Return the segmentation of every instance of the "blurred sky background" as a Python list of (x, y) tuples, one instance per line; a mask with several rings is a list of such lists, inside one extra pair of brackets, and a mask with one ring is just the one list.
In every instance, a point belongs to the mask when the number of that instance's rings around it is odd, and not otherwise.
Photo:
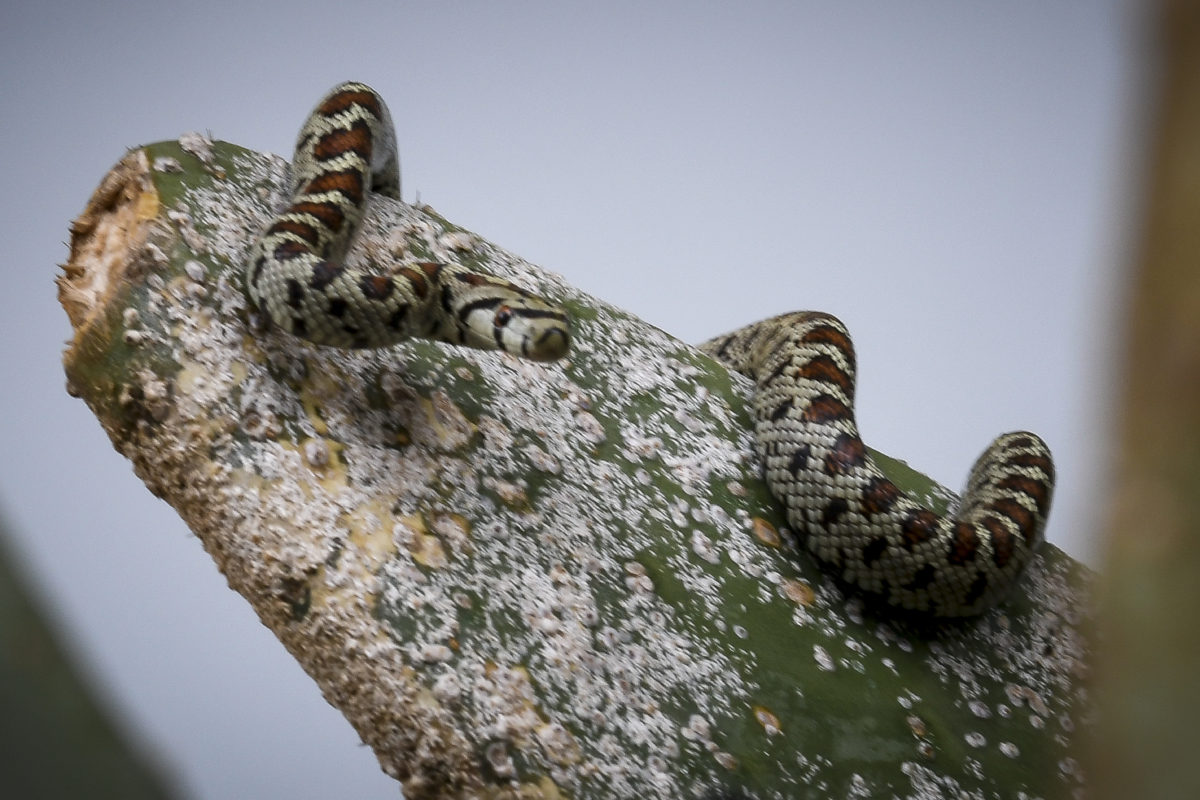
[(324, 2), (40, 2), (0, 6), (0, 153), (5, 177), (0, 207), (6, 289), (0, 293), (0, 349), (7, 390), (0, 397), (0, 510), (18, 535), (13, 545), (76, 654), (129, 733), (195, 798), (396, 798), (399, 793), (349, 727), (225, 581), (173, 511), (146, 491), (82, 402), (67, 396), (59, 357), (70, 326), (55, 299), (56, 264), (66, 260), (68, 227), (106, 171), (130, 147), (197, 130), (255, 149), (288, 154), (304, 115), (330, 86), (347, 78), (368, 81), (386, 97), (399, 130), (405, 200), (421, 199), (458, 224), (693, 343), (770, 314), (809, 307), (837, 313), (854, 334), (859, 356), (859, 421), (867, 443), (958, 489), (976, 455), (1000, 431), (1028, 427), (1054, 448), (1060, 478), (1047, 536), (1073, 556), (1099, 566), (1102, 552), (1092, 505), (1102, 499), (1122, 283), (1136, 204), (1148, 74), (1134, 3), (1118, 0), (929, 0), (861, 2)]

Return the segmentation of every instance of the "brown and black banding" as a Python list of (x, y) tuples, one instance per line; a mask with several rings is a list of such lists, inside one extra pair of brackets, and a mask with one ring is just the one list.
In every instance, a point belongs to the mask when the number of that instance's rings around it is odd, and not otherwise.
[(806, 331), (800, 339), (800, 343), (807, 345), (823, 344), (835, 347), (845, 354), (852, 368), (855, 362), (854, 349), (850, 339), (843, 329), (833, 324), (825, 323), (814, 325)]
[(383, 113), (377, 96), (373, 91), (355, 88), (348, 88), (330, 95), (318, 106), (316, 113), (325, 116), (333, 116), (349, 109), (356, 105), (365, 108), (374, 118), (383, 118)]
[(987, 507), (997, 513), (1007, 517), (1014, 522), (1028, 543), (1032, 544), (1037, 532), (1034, 515), (1020, 503), (1011, 498), (1001, 497), (990, 502)]
[(321, 260), (312, 269), (309, 285), (310, 288), (319, 291), (323, 290), (341, 275), (346, 270), (343, 265), (327, 260)]
[(1040, 514), (1045, 515), (1048, 509), (1050, 498), (1049, 488), (1044, 481), (1039, 480), (1020, 475), (1009, 475), (1000, 481), (995, 488), (1009, 492), (1020, 492), (1031, 498), (1036, 505)]
[(365, 194), (364, 175), (361, 169), (347, 169), (347, 170), (323, 172), (312, 178), (304, 187), (302, 194), (307, 195), (329, 193), (339, 193), (355, 206), (363, 205)]
[(363, 275), (359, 281), (359, 287), (364, 297), (370, 300), (383, 301), (389, 298), (395, 288), (394, 282), (389, 277), (378, 275)]
[(321, 238), (320, 233), (314, 226), (308, 223), (296, 220), (284, 218), (276, 221), (268, 228), (265, 235), (289, 234), (307, 243), (314, 249), (318, 246)]
[(337, 204), (325, 202), (307, 201), (300, 201), (291, 205), (285, 213), (292, 214), (300, 214), (310, 216), (316, 219), (329, 230), (335, 233), (340, 230), (345, 221), (345, 215)]
[(287, 261), (299, 257), (312, 254), (312, 248), (303, 243), (290, 239), (285, 239), (277, 244), (272, 254), (273, 258), (278, 261)]
[(901, 532), (907, 545), (911, 547), (927, 541), (936, 534), (938, 523), (938, 517), (928, 510), (923, 508), (911, 510), (901, 525)]
[(830, 394), (823, 394), (811, 399), (800, 418), (805, 422), (817, 424), (826, 424), (851, 418), (850, 411), (844, 402)]
[(496, 279), (490, 279), (480, 274), (474, 273), (459, 273), (454, 276), (456, 280), (469, 286), (495, 285), (503, 283)]
[(878, 476), (870, 481), (863, 491), (863, 500), (862, 504), (863, 512), (868, 515), (883, 514), (890, 512), (902, 495), (898, 487), (886, 477)]
[(427, 297), (429, 289), (428, 276), (426, 271), (416, 269), (409, 267), (404, 267), (398, 270), (398, 273), (409, 281), (411, 288), (418, 299), (423, 300)]
[(351, 153), (358, 155), (363, 161), (369, 163), (372, 155), (373, 143), (370, 127), (366, 120), (356, 120), (347, 128), (336, 128), (322, 135), (313, 148), (313, 156), (320, 161), (327, 161)]
[(1047, 476), (1047, 482), (1053, 482), (1055, 473), (1052, 460), (1046, 456), (1035, 453), (1017, 453), (1005, 460), (1005, 464), (1010, 466), (1031, 469), (1037, 469)]
[(950, 542), (950, 547), (947, 557), (949, 563), (959, 566), (969, 563), (975, 559), (980, 543), (977, 531), (973, 525), (963, 522), (956, 522), (952, 529), (953, 535)]
[(800, 379), (834, 385), (848, 397), (852, 395), (854, 390), (853, 380), (836, 362), (832, 357), (826, 354), (818, 354), (802, 365), (798, 373)]
[(996, 518), (990, 516), (984, 518), (980, 523), (989, 533), (992, 544), (992, 561), (998, 567), (1003, 568), (1009, 563), (1015, 554), (1015, 542), (1010, 532), (1003, 522)]
[(824, 460), (824, 470), (827, 474), (836, 476), (849, 474), (863, 465), (866, 459), (866, 451), (862, 440), (856, 435), (848, 433), (841, 433), (836, 439)]

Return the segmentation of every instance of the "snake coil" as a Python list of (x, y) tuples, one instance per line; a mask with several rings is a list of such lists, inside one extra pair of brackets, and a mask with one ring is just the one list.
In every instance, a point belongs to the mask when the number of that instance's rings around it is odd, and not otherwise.
[(350, 348), (387, 347), (415, 336), (484, 349), (500, 349), (531, 360), (550, 361), (566, 355), (570, 340), (568, 319), (561, 309), (505, 281), (452, 264), (420, 263), (372, 272), (350, 270), (341, 262), (359, 225), (370, 192), (400, 199), (400, 180), (394, 128), (387, 108), (380, 96), (367, 85), (348, 81), (332, 89), (317, 105), (300, 130), (293, 158), (289, 204), (273, 218), (251, 249), (246, 279), (249, 297), (281, 329), (319, 344)]
[(810, 551), (844, 581), (899, 608), (939, 617), (978, 615), (1008, 593), (1041, 541), (1053, 491), (1054, 471), (1050, 450), (1038, 436), (1024, 431), (999, 435), (976, 461), (956, 510), (939, 516), (907, 496), (879, 470), (859, 435), (853, 411), (856, 371), (854, 348), (845, 326), (833, 316), (818, 312), (794, 312), (762, 321), (700, 345), (703, 351), (756, 381), (752, 403), (758, 445), (769, 489), (785, 507), (788, 521)]

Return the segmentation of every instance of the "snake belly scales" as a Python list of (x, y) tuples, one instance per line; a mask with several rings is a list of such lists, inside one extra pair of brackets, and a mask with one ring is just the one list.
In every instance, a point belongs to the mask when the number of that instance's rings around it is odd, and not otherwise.
[[(938, 515), (903, 493), (876, 465), (859, 436), (854, 416), (855, 354), (847, 329), (836, 317), (818, 312), (796, 312), (764, 320), (701, 345), (702, 351), (754, 380), (753, 410), (757, 445), (771, 492), (785, 507), (788, 522), (810, 552), (841, 580), (894, 607), (939, 617), (971, 616), (991, 607), (1009, 591), (1040, 543), (1051, 499), (1055, 471), (1048, 446), (1033, 433), (1017, 432), (998, 436), (976, 461), (957, 507)], [(546, 362), (564, 356), (571, 345), (568, 318), (560, 308), (507, 282), (454, 264), (422, 263), (369, 273), (347, 269), (341, 262), (358, 227), (370, 192), (400, 199), (400, 179), (394, 129), (385, 103), (368, 85), (350, 82), (335, 87), (322, 99), (301, 128), (293, 158), (290, 199), (254, 244), (247, 263), (247, 289), (252, 300), (279, 328), (319, 344), (353, 348), (390, 346), (415, 336), (484, 349), (500, 349), (525, 358)]]

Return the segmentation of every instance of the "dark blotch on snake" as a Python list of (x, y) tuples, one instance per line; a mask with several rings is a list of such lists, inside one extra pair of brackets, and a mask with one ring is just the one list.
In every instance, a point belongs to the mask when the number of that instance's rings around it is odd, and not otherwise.
[(824, 354), (818, 354), (806, 362), (801, 369), (799, 375), (801, 379), (828, 384), (835, 386), (848, 396), (853, 392), (853, 381), (847, 373), (841, 369), (831, 356)]
[(787, 469), (797, 481), (801, 480), (808, 471), (808, 463), (811, 452), (811, 447), (807, 444), (803, 444), (794, 451), (789, 462)]
[(317, 160), (322, 161), (341, 157), (347, 153), (353, 152), (366, 162), (370, 162), (372, 151), (372, 140), (368, 123), (364, 120), (360, 119), (353, 122), (349, 128), (331, 130), (320, 138), (314, 147), (313, 154)]
[(974, 526), (964, 522), (957, 522), (954, 526), (954, 532), (947, 558), (950, 563), (956, 565), (962, 565), (974, 560), (980, 543), (977, 532)]
[(300, 309), (304, 296), (304, 290), (298, 281), (294, 279), (288, 279), (286, 282), (287, 296), (287, 304), (294, 309)]
[(267, 235), (289, 234), (302, 240), (312, 247), (316, 247), (320, 240), (320, 236), (317, 230), (310, 224), (289, 219), (282, 219), (275, 222), (267, 231)]
[(278, 261), (287, 261), (300, 256), (312, 254), (311, 248), (303, 243), (292, 240), (285, 240), (277, 244), (273, 252), (273, 258)]
[(295, 203), (289, 207), (286, 213), (302, 214), (314, 217), (323, 225), (335, 233), (339, 231), (345, 220), (345, 216), (341, 209), (335, 204), (326, 202), (302, 201)]
[(937, 571), (933, 564), (927, 563), (919, 568), (910, 582), (904, 585), (904, 588), (913, 591), (918, 591), (926, 588), (933, 582), (937, 575)]
[(781, 377), (783, 377), (787, 368), (791, 362), (787, 359), (780, 359), (779, 364), (765, 377), (757, 381), (758, 386), (769, 386)]
[(825, 424), (836, 421), (847, 419), (850, 415), (849, 409), (842, 401), (831, 395), (826, 394), (815, 397), (802, 414), (802, 421), (820, 424)]
[(824, 463), (825, 472), (830, 475), (847, 475), (862, 466), (866, 458), (865, 446), (858, 436), (850, 433), (843, 433), (838, 436), (826, 457)]
[(332, 116), (348, 109), (356, 105), (362, 106), (370, 112), (372, 116), (382, 117), (382, 111), (376, 95), (371, 92), (355, 89), (346, 89), (328, 96), (318, 107), (317, 112), (325, 116)]
[(1002, 568), (1008, 564), (1014, 554), (1015, 548), (1013, 538), (1004, 524), (994, 517), (988, 517), (983, 519), (980, 524), (988, 531), (991, 537), (993, 553), (992, 560), (998, 567)]
[(915, 509), (907, 515), (901, 526), (901, 531), (909, 547), (925, 542), (936, 533), (938, 518), (931, 512), (926, 509)]
[(429, 289), (429, 285), (424, 273), (415, 269), (406, 267), (399, 270), (400, 274), (404, 277), (409, 279), (411, 287), (413, 292), (419, 299), (423, 300), (427, 297)]
[(821, 523), (823, 527), (828, 528), (835, 524), (848, 509), (848, 504), (846, 500), (842, 498), (834, 498), (828, 502), (822, 512), (822, 518)]
[(1025, 538), (1030, 544), (1036, 536), (1036, 528), (1034, 515), (1017, 501), (1009, 497), (1000, 497), (989, 503), (988, 508), (1012, 520)]
[(342, 171), (321, 173), (310, 180), (303, 189), (302, 194), (307, 195), (329, 193), (340, 193), (354, 206), (361, 206), (365, 197), (364, 177), (361, 171), (356, 169)]
[(309, 283), (310, 288), (318, 291), (322, 291), (345, 271), (342, 265), (329, 261), (322, 260), (313, 266)]
[(392, 281), (385, 276), (375, 275), (364, 275), (361, 279), (359, 285), (360, 290), (364, 296), (368, 299), (380, 301), (386, 300), (392, 293), (395, 287)]
[(879, 559), (886, 551), (888, 544), (886, 537), (881, 536), (874, 539), (862, 549), (862, 559), (865, 564), (870, 565)]
[(988, 588), (988, 582), (986, 574), (981, 572), (977, 575), (964, 599), (964, 603), (969, 606), (972, 605), (980, 599)]
[(339, 318), (343, 317), (348, 308), (348, 303), (343, 298), (332, 298), (329, 302), (328, 313), (332, 316)]
[(890, 480), (882, 476), (877, 476), (870, 481), (864, 490), (862, 506), (865, 514), (869, 515), (887, 513), (892, 509), (901, 496), (900, 490)]
[(1039, 512), (1044, 515), (1049, 507), (1049, 492), (1046, 484), (1042, 481), (1019, 475), (1008, 475), (997, 484), (997, 489), (1013, 492), (1019, 491), (1034, 500)]
[(251, 283), (256, 286), (260, 278), (266, 262), (266, 257), (261, 255), (255, 260), (251, 279)]

